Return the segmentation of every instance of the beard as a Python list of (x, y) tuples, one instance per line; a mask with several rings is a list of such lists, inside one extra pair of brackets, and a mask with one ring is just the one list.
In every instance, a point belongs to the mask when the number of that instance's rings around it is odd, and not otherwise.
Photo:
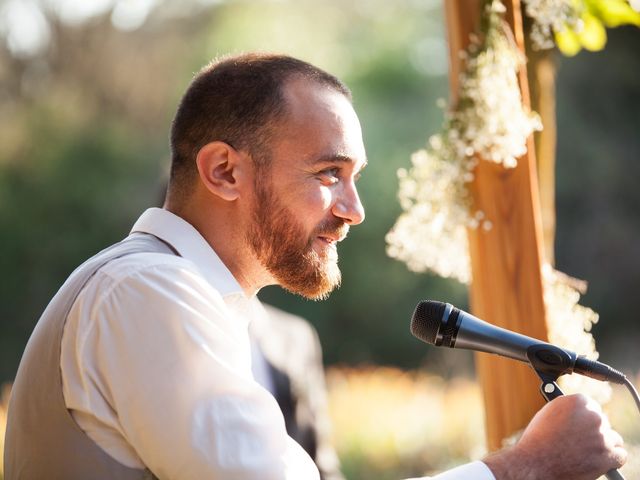
[(336, 250), (329, 245), (319, 253), (313, 248), (314, 241), (320, 236), (337, 236), (341, 238), (345, 236), (348, 228), (344, 221), (334, 216), (320, 223), (310, 234), (306, 234), (301, 223), (297, 221), (291, 211), (276, 198), (270, 185), (255, 184), (256, 198), (252, 222), (249, 229), (247, 239), (258, 259), (282, 287), (291, 292), (312, 300), (321, 300), (327, 298), (330, 292), (341, 284), (341, 273), (337, 265), (338, 259)]

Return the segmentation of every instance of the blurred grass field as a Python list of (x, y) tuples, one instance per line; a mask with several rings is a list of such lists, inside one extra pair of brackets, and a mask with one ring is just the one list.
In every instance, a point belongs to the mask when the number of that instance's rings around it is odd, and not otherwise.
[[(342, 462), (343, 470), (348, 480), (390, 480), (431, 474), (468, 461), (481, 458), (486, 452), (484, 444), (484, 423), (480, 387), (470, 378), (456, 378), (448, 380), (419, 371), (407, 371), (392, 367), (332, 367), (327, 370), (329, 406), (333, 424), (334, 441)], [(631, 397), (624, 387), (614, 385), (612, 399), (605, 407), (612, 424), (624, 437), (629, 453), (629, 461), (621, 471), (627, 479), (640, 479), (640, 415)], [(0, 453), (3, 449), (9, 391), (9, 384), (2, 386), (0, 405)], [(0, 480), (2, 477), (2, 456), (0, 456)], [(636, 376), (635, 383), (640, 383)]]
[[(484, 436), (484, 414), (480, 387), (473, 379), (455, 378), (448, 380), (418, 371), (405, 371), (395, 368), (372, 367), (368, 368), (332, 368), (328, 370), (329, 404), (334, 425), (334, 440), (348, 480), (380, 479), (387, 480), (433, 474), (468, 461), (480, 459), (486, 452)], [(628, 480), (640, 478), (640, 413), (625, 387), (612, 384), (612, 394), (610, 402), (604, 406), (613, 426), (624, 437), (630, 459), (621, 471)], [(636, 376), (635, 385), (640, 383)]]
[(329, 405), (334, 429), (335, 444), (342, 462), (344, 472), (348, 479), (397, 479), (421, 475), (480, 457), (485, 453), (483, 444), (484, 428), (480, 391), (473, 381), (461, 378), (446, 382), (441, 378), (419, 372), (387, 367), (333, 368), (328, 370)]

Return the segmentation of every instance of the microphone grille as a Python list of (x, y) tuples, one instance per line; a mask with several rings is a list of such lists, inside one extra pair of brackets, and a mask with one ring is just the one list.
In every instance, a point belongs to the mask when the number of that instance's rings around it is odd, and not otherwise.
[(442, 302), (427, 300), (419, 303), (416, 307), (412, 317), (410, 328), (411, 333), (417, 338), (429, 344), (435, 345), (438, 332), (441, 325), (445, 310), (446, 304)]

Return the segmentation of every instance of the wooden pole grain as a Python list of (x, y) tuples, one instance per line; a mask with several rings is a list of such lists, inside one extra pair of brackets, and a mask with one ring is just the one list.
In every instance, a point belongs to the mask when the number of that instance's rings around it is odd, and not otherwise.
[[(541, 269), (544, 253), (533, 138), (528, 139), (528, 154), (518, 159), (517, 167), (510, 169), (488, 162), (481, 161), (476, 169), (475, 178), (470, 187), (474, 209), (483, 211), (492, 224), (491, 230), (468, 230), (473, 281), (470, 288), (471, 310), (475, 315), (498, 326), (547, 341), (547, 333)], [(504, 439), (525, 427), (531, 418), (545, 402), (538, 391), (539, 381), (529, 366), (514, 361), (479, 353), (476, 357), (476, 370), (482, 387), (485, 408), (488, 450), (500, 449)], [(450, 86), (454, 103), (461, 67), (460, 50), (466, 48), (470, 33), (477, 31), (482, 3), (478, 0), (444, 0), (448, 37), (450, 65)], [(505, 20), (510, 24), (519, 48), (524, 52), (521, 11), (519, 0), (502, 0), (507, 8)], [(529, 106), (529, 93), (525, 67), (521, 68), (519, 80), (524, 103)]]

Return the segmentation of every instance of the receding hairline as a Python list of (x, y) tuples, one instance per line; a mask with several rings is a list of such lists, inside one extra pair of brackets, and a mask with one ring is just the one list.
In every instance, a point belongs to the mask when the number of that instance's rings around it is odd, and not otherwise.
[[(237, 149), (253, 154), (270, 150), (274, 137), (280, 134), (279, 129), (285, 125), (292, 112), (286, 88), (295, 82), (313, 86), (340, 94), (352, 105), (352, 95), (350, 89), (334, 75), (308, 62), (286, 55), (267, 53), (244, 53), (237, 55), (225, 55), (217, 57), (196, 72), (182, 98), (172, 124), (170, 140), (172, 155), (170, 187), (177, 187), (182, 191), (189, 186), (197, 173), (192, 162), (198, 150), (211, 141), (222, 141)], [(221, 112), (229, 112), (229, 116), (212, 115), (219, 127), (212, 128), (210, 138), (202, 126), (215, 125), (207, 121), (213, 117), (204, 114), (196, 99), (211, 104), (212, 98), (221, 101)], [(230, 85), (229, 96), (224, 94), (225, 90), (212, 90), (213, 97), (207, 93), (209, 87)], [(259, 85), (264, 85), (266, 92), (271, 92), (271, 98), (265, 97), (261, 100)], [(203, 119), (201, 123), (190, 121), (188, 117)], [(247, 97), (242, 92), (242, 85), (247, 85)], [(237, 107), (234, 99), (238, 99)]]
[[(316, 78), (296, 73), (293, 73), (280, 84), (279, 89), (282, 100), (282, 110), (270, 117), (268, 122), (263, 126), (269, 130), (283, 126), (287, 121), (291, 119), (293, 105), (292, 104), (293, 97), (296, 93), (294, 88), (311, 88), (338, 95), (344, 98), (353, 107), (351, 92), (339, 89), (334, 86)], [(300, 92), (304, 98), (304, 92)]]

